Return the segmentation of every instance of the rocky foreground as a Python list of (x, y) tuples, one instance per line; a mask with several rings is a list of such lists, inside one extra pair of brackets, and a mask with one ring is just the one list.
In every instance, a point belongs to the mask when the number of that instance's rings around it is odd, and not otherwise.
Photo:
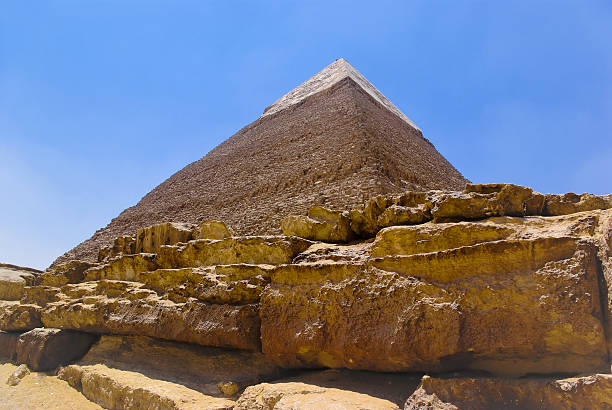
[(282, 220), (283, 236), (234, 236), (221, 222), (208, 221), (198, 225), (168, 223), (141, 229), (132, 236), (118, 237), (112, 246), (100, 249), (97, 263), (73, 261), (43, 272), (1, 264), (0, 270), (0, 354), (6, 362), (27, 365), (14, 369), (9, 381), (17, 390), (42, 371), (63, 389), (70, 385), (100, 407), (116, 409), (243, 409), (352, 408), (367, 409), (592, 408), (612, 408), (612, 376), (609, 369), (612, 338), (612, 196), (538, 194), (527, 188), (506, 184), (468, 185), (464, 192), (429, 191), (374, 197), (362, 206), (342, 213), (314, 207), (304, 216), (291, 216)]

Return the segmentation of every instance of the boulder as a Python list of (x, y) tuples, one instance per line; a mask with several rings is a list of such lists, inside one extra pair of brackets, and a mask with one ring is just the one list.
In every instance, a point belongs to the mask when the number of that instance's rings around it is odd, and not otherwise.
[(241, 390), (250, 385), (274, 379), (284, 374), (281, 369), (269, 362), (262, 353), (200, 346), (193, 344), (180, 343), (140, 336), (102, 336), (99, 340), (79, 362), (80, 366), (102, 364), (109, 368), (140, 373), (152, 379), (168, 381), (180, 384), (204, 394), (217, 397), (234, 396), (236, 392), (228, 394), (233, 389)]
[(12, 332), (8, 332), (0, 331), (0, 358), (9, 361), (16, 361), (16, 348), (20, 333)]
[(23, 295), (24, 287), (35, 284), (40, 273), (40, 271), (6, 264), (0, 264), (0, 300), (19, 300)]
[(389, 401), (359, 393), (332, 388), (328, 388), (295, 382), (293, 383), (278, 383), (272, 384), (264, 383), (248, 387), (242, 394), (236, 403), (234, 410), (279, 410), (336, 408), (341, 409), (400, 409), (397, 405)]
[(35, 371), (45, 371), (52, 370), (61, 365), (67, 364), (81, 358), (98, 338), (96, 335), (73, 331), (47, 328), (37, 328), (22, 334), (19, 338), (16, 347), (17, 359), (17, 363), (26, 364), (31, 369)]
[(107, 409), (122, 409), (145, 410), (149, 409), (170, 410), (193, 410), (200, 409), (223, 410), (231, 410), (235, 403), (230, 400), (208, 396), (177, 383), (152, 379), (140, 373), (109, 368), (101, 364), (88, 366), (71, 365), (60, 370), (58, 377), (67, 382), (82, 393), (85, 397)]
[[(325, 260), (278, 266), (272, 272), (271, 283), (262, 293), (260, 306), (262, 350), (272, 361), (286, 367), (336, 367), (381, 371), (444, 371), (466, 369), (484, 370), (498, 375), (517, 376), (534, 373), (573, 373), (599, 371), (609, 366), (600, 299), (596, 247), (589, 235), (593, 230), (597, 215), (582, 215), (578, 217), (549, 219), (539, 217), (521, 224), (521, 220), (504, 218), (465, 225), (462, 234), (446, 225), (417, 229), (401, 228), (398, 242), (390, 233), (396, 228), (381, 233), (381, 240), (371, 246), (375, 257), (365, 262)], [(418, 235), (431, 228), (430, 241)]]
[(208, 239), (219, 240), (227, 238), (232, 236), (231, 232), (223, 222), (212, 220), (205, 220), (199, 224), (194, 239)]
[(25, 364), (21, 364), (23, 365), (18, 366), (15, 370), (9, 377), (6, 382), (9, 386), (15, 386), (19, 384), (23, 378), (30, 374), (30, 370), (28, 368)]
[(281, 220), (281, 227), (284, 235), (291, 236), (295, 236), (311, 240), (335, 243), (338, 242), (347, 242), (353, 237), (353, 233), (350, 227), (350, 222), (347, 213), (343, 213), (339, 211), (331, 211), (321, 207), (310, 207), (307, 216), (289, 216)]
[(173, 223), (164, 223), (143, 228), (138, 230), (135, 237), (135, 253), (157, 253), (162, 245), (173, 245), (178, 243), (187, 242), (193, 239), (193, 227), (191, 224)]
[(304, 250), (313, 243), (302, 238), (281, 236), (266, 236), (262, 237), (234, 237), (221, 240), (210, 240), (204, 239), (194, 240), (179, 246), (162, 246), (158, 253), (156, 261), (161, 268), (176, 268), (236, 264), (269, 264), (273, 265), (290, 263), (295, 256)]
[(23, 304), (18, 301), (4, 301), (0, 300), (0, 331), (17, 332), (24, 332), (42, 326), (40, 307), (33, 304)]
[(510, 379), (500, 378), (472, 377), (460, 377), (438, 378), (424, 376), (418, 389), (409, 397), (404, 406), (404, 410), (447, 409), (527, 409), (597, 409), (612, 408), (612, 374), (595, 374), (591, 375), (564, 379), (544, 378)]
[(96, 265), (92, 263), (78, 260), (74, 260), (52, 268), (42, 273), (40, 277), (42, 285), (49, 286), (62, 286), (69, 283), (78, 283), (84, 280), (84, 271)]
[(252, 304), (246, 305), (210, 304), (191, 299), (184, 303), (176, 303), (161, 297), (155, 291), (147, 289), (141, 283), (121, 281), (102, 280), (95, 282), (86, 282), (81, 284), (67, 285), (62, 288), (62, 294), (59, 301), (48, 304), (42, 313), (42, 321), (46, 327), (77, 330), (94, 333), (149, 336), (164, 339), (194, 343), (202, 345), (250, 350), (260, 350), (259, 332), (260, 323), (257, 306)]

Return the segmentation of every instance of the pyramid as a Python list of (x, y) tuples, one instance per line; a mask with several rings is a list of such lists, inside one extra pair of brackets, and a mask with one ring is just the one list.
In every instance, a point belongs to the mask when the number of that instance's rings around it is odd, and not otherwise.
[(91, 237), (57, 259), (53, 265), (74, 259), (95, 260), (99, 249), (111, 243), (115, 237), (134, 234), (138, 229), (158, 223), (178, 221), (196, 223), (209, 219), (222, 220), (238, 235), (280, 233), (280, 219), (287, 215), (304, 213), (308, 207), (318, 205), (336, 209), (345, 209), (361, 203), (372, 195), (430, 189), (461, 190), (468, 181), (424, 138), (420, 129), (344, 59), (339, 59), (268, 107), (260, 118), (245, 127), (197, 161), (177, 172), (146, 195), (134, 206), (127, 209)]

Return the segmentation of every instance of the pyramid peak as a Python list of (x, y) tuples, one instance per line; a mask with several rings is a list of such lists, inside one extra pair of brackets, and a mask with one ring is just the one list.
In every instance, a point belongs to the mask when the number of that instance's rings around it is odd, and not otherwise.
[(297, 104), (312, 95), (329, 88), (340, 81), (346, 78), (350, 78), (360, 87), (385, 108), (402, 119), (414, 128), (421, 131), (415, 124), (378, 90), (344, 58), (339, 58), (303, 83), (288, 93), (264, 110), (261, 118), (278, 112)]

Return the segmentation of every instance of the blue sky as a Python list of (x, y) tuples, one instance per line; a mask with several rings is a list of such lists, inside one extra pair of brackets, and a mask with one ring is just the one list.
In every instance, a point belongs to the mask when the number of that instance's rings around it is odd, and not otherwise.
[(540, 192), (612, 193), (612, 4), (607, 1), (311, 1), (245, 2), (223, 1), (53, 1), (3, 2), (0, 26), (0, 262), (44, 268), (58, 255), (78, 244), (183, 166), (196, 160), (244, 126), (258, 118), (265, 107), (340, 56), (353, 65), (423, 130), (425, 136), (468, 178), (475, 182), (509, 182), (533, 187)]

